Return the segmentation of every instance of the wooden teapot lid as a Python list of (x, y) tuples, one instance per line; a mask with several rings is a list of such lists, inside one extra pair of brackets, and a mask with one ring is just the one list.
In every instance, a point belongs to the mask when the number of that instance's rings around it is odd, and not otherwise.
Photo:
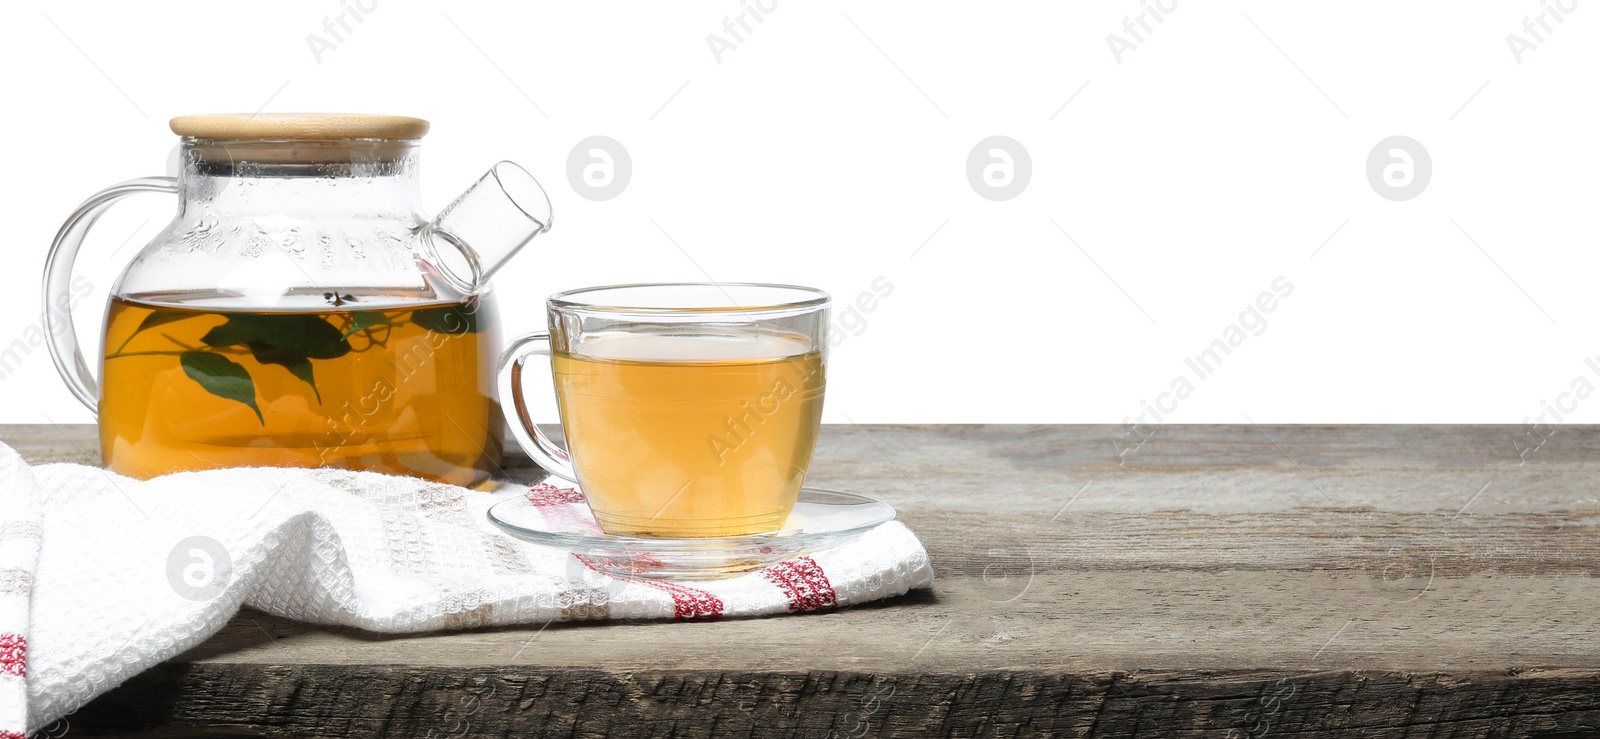
[(271, 139), (278, 140), (417, 139), (425, 135), (430, 128), (427, 120), (404, 116), (368, 114), (300, 113), (259, 113), (255, 114), (216, 114), (180, 116), (170, 120), (170, 128), (175, 134), (191, 138), (221, 140)]

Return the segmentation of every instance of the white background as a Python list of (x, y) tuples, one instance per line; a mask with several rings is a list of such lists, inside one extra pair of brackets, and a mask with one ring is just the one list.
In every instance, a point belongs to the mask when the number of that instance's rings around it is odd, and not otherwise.
[[(694, 3), (368, 3), (364, 20), (317, 61), (307, 40), (345, 6), (328, 0), (239, 6), (229, 3), (10, 3), (4, 12), (6, 270), (0, 349), (39, 321), (38, 275), (60, 220), (96, 188), (161, 172), (175, 140), (165, 121), (183, 113), (274, 111), (397, 112), (432, 120), (423, 155), (426, 204), (436, 210), (498, 158), (517, 160), (542, 180), (554, 199), (555, 228), (497, 276), (508, 334), (542, 327), (542, 297), (561, 288), (630, 281), (753, 280), (817, 285), (848, 301), (881, 276), (895, 288), (832, 355), (828, 422), (1123, 422), (1185, 375), (1195, 390), (1163, 419), (1178, 422), (1526, 422), (1580, 377), (1600, 386), (1583, 359), (1600, 355), (1595, 213), (1600, 6), (1580, 1), (1536, 43), (1522, 22), (1545, 8), (1536, 0), (1508, 2), (1202, 3), (1183, 0), (1137, 43), (1122, 27), (1142, 3), (846, 3), (781, 1), (718, 62), (706, 39), (743, 8), (740, 0)], [(0, 382), (0, 422), (90, 422), (38, 346)], [(101, 291), (171, 214), (171, 202), (148, 195), (105, 218), (79, 266)], [(633, 178), (621, 196), (601, 203), (580, 198), (564, 172), (573, 145), (594, 134), (617, 138), (632, 156)], [(1368, 151), (1392, 134), (1415, 137), (1432, 156), (1432, 179), (1418, 198), (1398, 203), (1379, 197), (1365, 176)], [(1028, 149), (1033, 178), (1019, 196), (1001, 203), (978, 197), (965, 166), (977, 141), (1009, 135)], [(1295, 289), (1213, 375), (1198, 381), (1186, 365), (1280, 275)], [(1600, 421), (1600, 399), (1566, 398), (1565, 421)], [(1512, 32), (1537, 45), (1517, 59), (1507, 45)], [(1136, 46), (1117, 59), (1107, 43), (1113, 32)], [(98, 293), (79, 330), (97, 333)]]

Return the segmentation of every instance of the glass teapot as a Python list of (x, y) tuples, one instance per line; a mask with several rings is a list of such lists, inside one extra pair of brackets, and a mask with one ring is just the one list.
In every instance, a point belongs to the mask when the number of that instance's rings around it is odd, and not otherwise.
[[(499, 337), (487, 281), (499, 266), (552, 223), (549, 199), (539, 184), (519, 166), (501, 161), (431, 222), (419, 215), (417, 148), (428, 122), (400, 116), (311, 114), (189, 115), (170, 121), (182, 141), (178, 176), (131, 180), (95, 194), (68, 219), (53, 242), (44, 272), (44, 305), (51, 327), (49, 348), (58, 370), (76, 397), (97, 413), (104, 463), (115, 472), (143, 479), (176, 471), (242, 466), (336, 467), (412, 475), (462, 485), (482, 483), (500, 463), (503, 418), (493, 389)], [(140, 251), (114, 285), (108, 301), (97, 383), (74, 333), (69, 306), (73, 262), (87, 232), (100, 215), (121, 197), (140, 192), (176, 192), (180, 203), (174, 220)]]

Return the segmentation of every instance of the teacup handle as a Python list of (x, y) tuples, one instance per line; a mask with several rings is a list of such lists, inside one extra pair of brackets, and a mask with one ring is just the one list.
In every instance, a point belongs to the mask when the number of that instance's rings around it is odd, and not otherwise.
[(502, 402), (508, 402), (512, 411), (511, 431), (523, 450), (541, 467), (555, 476), (571, 481), (577, 481), (568, 453), (552, 442), (531, 419), (524, 400), (522, 375), (523, 365), (529, 356), (550, 356), (550, 341), (548, 332), (539, 332), (522, 335), (513, 340), (501, 356), (498, 368), (498, 388)]

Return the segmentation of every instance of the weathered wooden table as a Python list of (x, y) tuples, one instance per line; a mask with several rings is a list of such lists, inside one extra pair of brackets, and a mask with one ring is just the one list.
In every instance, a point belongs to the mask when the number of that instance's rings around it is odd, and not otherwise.
[[(836, 612), (793, 617), (694, 623), (563, 624), (402, 637), (308, 626), (246, 610), (211, 641), (103, 696), (69, 718), (71, 735), (226, 736), (756, 736), (866, 735), (1242, 737), (1600, 737), (1600, 429), (1461, 426), (1268, 427), (1240, 426), (1161, 427), (1142, 444), (1107, 426), (844, 426), (827, 428), (810, 481), (884, 497), (925, 541), (940, 579), (932, 591)], [(12, 426), (0, 435), (32, 461), (94, 461), (92, 429)], [(524, 463), (512, 475), (540, 476)]]

